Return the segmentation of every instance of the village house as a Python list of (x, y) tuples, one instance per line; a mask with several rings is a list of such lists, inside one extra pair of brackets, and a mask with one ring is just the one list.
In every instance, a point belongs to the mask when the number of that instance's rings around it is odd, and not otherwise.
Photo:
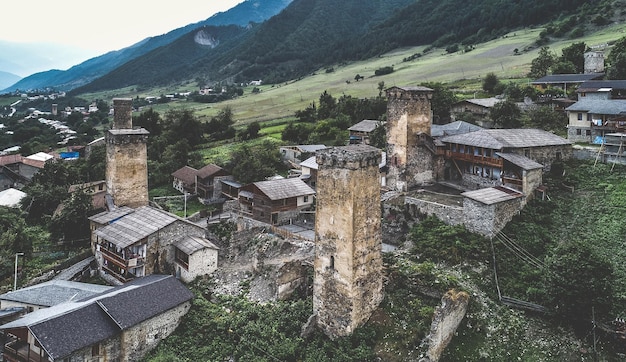
[(185, 166), (172, 173), (173, 181), (173, 187), (181, 193), (187, 193), (196, 195), (200, 198), (205, 199), (218, 199), (222, 197), (222, 181), (230, 181), (234, 180), (233, 176), (226, 170), (214, 164), (209, 164), (197, 170), (189, 166)]
[(239, 193), (239, 197), (240, 209), (242, 213), (260, 221), (272, 224), (280, 224), (289, 220), (296, 218), (301, 211), (309, 209), (313, 206), (315, 191), (304, 182), (298, 178), (288, 178), (256, 182), (243, 186)]
[(20, 203), (23, 198), (27, 196), (27, 194), (19, 190), (12, 188), (8, 188), (0, 192), (0, 206), (10, 207), (15, 208), (20, 208)]
[(206, 237), (206, 231), (203, 227), (156, 208), (146, 206), (135, 209), (124, 207), (118, 208), (89, 217), (92, 233), (91, 244), (96, 260), (102, 271), (123, 283), (146, 275), (167, 273), (182, 276), (188, 281), (199, 275), (208, 274), (217, 268), (218, 247)]
[(491, 109), (498, 103), (503, 102), (504, 99), (493, 97), (489, 98), (480, 98), (468, 99), (455, 103), (451, 108), (450, 112), (453, 120), (455, 120), (465, 113), (478, 117), (481, 119), (487, 120), (489, 117)]
[(361, 144), (370, 145), (370, 134), (378, 127), (384, 127), (386, 122), (375, 120), (364, 120), (348, 128), (349, 134), (349, 144)]
[(526, 195), (531, 194), (542, 182), (542, 171), (550, 169), (552, 162), (571, 158), (572, 152), (572, 146), (570, 142), (549, 132), (537, 129), (490, 129), (443, 137), (439, 140), (444, 143), (443, 149), (447, 165), (445, 169), (445, 179), (453, 180), (470, 189), (503, 185), (518, 190)]
[(46, 162), (54, 158), (50, 154), (45, 160), (37, 154), (26, 157), (19, 154), (12, 154), (10, 155), (4, 155), (0, 156), (0, 189), (4, 190), (11, 187), (19, 189), (28, 184), (35, 174), (45, 167)]
[(90, 296), (80, 296), (62, 303), (30, 313), (14, 321), (0, 326), (0, 330), (4, 332), (6, 342), (3, 353), (4, 360), (13, 362), (22, 361), (134, 361), (139, 360), (162, 340), (173, 332), (190, 308), (193, 293), (172, 276), (154, 275), (138, 279), (125, 285), (112, 288)]
[(626, 99), (594, 99), (594, 97), (585, 96), (580, 100), (566, 109), (568, 117), (568, 139), (572, 142), (580, 142), (602, 144), (606, 134), (610, 133), (623, 132), (626, 130)]
[(479, 126), (463, 121), (455, 121), (442, 125), (437, 125), (433, 124), (431, 128), (431, 136), (434, 138), (440, 138), (446, 136), (461, 134), (482, 130), (483, 128)]
[(616, 99), (626, 99), (626, 80), (593, 80), (582, 83), (577, 90), (578, 100), (589, 99), (605, 100)]

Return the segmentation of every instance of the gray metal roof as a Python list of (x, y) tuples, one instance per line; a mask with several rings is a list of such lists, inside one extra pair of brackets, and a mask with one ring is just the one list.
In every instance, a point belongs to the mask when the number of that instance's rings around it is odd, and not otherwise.
[(362, 132), (366, 132), (368, 133), (373, 131), (379, 126), (385, 125), (386, 122), (381, 121), (377, 120), (362, 120), (362, 121), (348, 128), (349, 131)]
[(501, 150), (515, 148), (540, 147), (546, 146), (567, 145), (572, 143), (568, 140), (546, 131), (537, 129), (486, 129), (459, 135), (447, 136), (440, 139), (444, 142), (487, 148), (497, 150)]
[(496, 156), (497, 155), (506, 160), (520, 167), (525, 170), (530, 170), (543, 168), (543, 165), (532, 160), (524, 156), (515, 154), (496, 152)]
[(318, 165), (316, 161), (316, 156), (313, 156), (300, 163), (301, 168), (302, 167), (305, 167), (310, 169), (314, 169), (316, 170), (318, 169)]
[(504, 99), (494, 98), (496, 97), (491, 97), (489, 98), (483, 98), (467, 99), (457, 103), (458, 104), (467, 102), (473, 104), (481, 106), (487, 108), (491, 108), (496, 104), (504, 101)]
[(314, 190), (301, 180), (298, 178), (288, 178), (284, 179), (280, 179), (276, 180), (255, 182), (254, 185), (265, 195), (272, 200), (278, 200), (315, 194)]
[(54, 280), (13, 291), (0, 295), (0, 300), (4, 300), (9, 301), (33, 305), (48, 307), (72, 300), (82, 299), (105, 291), (113, 288), (109, 286), (59, 280)]
[(113, 221), (109, 225), (99, 228), (94, 232), (97, 236), (122, 248), (127, 247), (145, 238), (159, 230), (181, 219), (174, 215), (158, 209), (149, 206), (145, 206), (137, 209), (133, 212)]
[(582, 83), (578, 88), (578, 92), (599, 90), (604, 88), (619, 89), (626, 89), (626, 80), (592, 80)]
[(407, 91), (420, 91), (425, 92), (423, 91), (429, 92), (433, 92), (434, 90), (430, 88), (422, 86), (406, 86), (402, 87), (392, 87), (386, 90), (390, 90), (394, 88), (398, 88)]
[(174, 244), (176, 247), (188, 255), (190, 255), (200, 250), (208, 248), (218, 250), (219, 248), (214, 244), (210, 241), (208, 239), (194, 236), (186, 236)]
[(567, 111), (574, 111), (587, 112), (595, 114), (614, 115), (619, 115), (626, 114), (626, 100), (603, 100), (587, 99), (583, 99), (566, 108)]
[(544, 77), (538, 79), (532, 82), (532, 84), (547, 84), (570, 83), (580, 83), (592, 80), (601, 78), (605, 75), (602, 73), (592, 73), (590, 74), (558, 74), (548, 75)]
[(460, 134), (481, 130), (484, 128), (467, 122), (461, 121), (457, 121), (442, 125), (432, 125), (431, 130), (431, 137), (439, 137)]
[(130, 213), (134, 212), (134, 209), (126, 206), (123, 206), (110, 211), (106, 211), (92, 216), (88, 218), (90, 220), (96, 223), (103, 225), (107, 224), (112, 221), (122, 217)]
[(524, 195), (514, 190), (501, 187), (494, 187), (490, 188), (486, 188), (472, 191), (465, 192), (460, 195), (482, 203), (488, 205), (490, 205), (518, 198)]

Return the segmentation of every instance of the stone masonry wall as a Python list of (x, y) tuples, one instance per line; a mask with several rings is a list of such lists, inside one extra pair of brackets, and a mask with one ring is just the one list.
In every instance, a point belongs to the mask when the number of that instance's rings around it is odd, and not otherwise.
[(410, 197), (405, 197), (405, 204), (413, 206), (422, 214), (429, 215), (433, 215), (448, 225), (456, 225), (463, 224), (464, 220), (464, 213), (462, 207), (455, 207)]
[(362, 145), (326, 149), (317, 153), (318, 172), (316, 224), (315, 228), (316, 242), (313, 302), (314, 313), (317, 313), (318, 326), (331, 338), (349, 335), (359, 326), (366, 322), (383, 298), (381, 240), (381, 223), (380, 186), (378, 178), (378, 166), (380, 162), (381, 151), (373, 147)]
[(148, 190), (147, 149), (146, 145), (147, 139), (147, 134), (115, 134), (109, 131), (106, 136), (107, 145), (106, 154), (106, 177), (108, 193), (112, 195), (117, 206), (127, 206), (135, 208), (148, 205)]
[(96, 356), (92, 356), (92, 346), (85, 347), (71, 354), (68, 358), (70, 362), (85, 362), (89, 361), (98, 362), (102, 361), (113, 362), (121, 362), (121, 343), (120, 334), (99, 343), (100, 354)]
[(465, 227), (470, 231), (484, 236), (490, 238), (494, 237), (498, 232), (502, 230), (511, 219), (515, 215), (521, 210), (523, 198), (518, 198), (502, 202), (495, 204), (487, 205), (469, 198), (464, 198), (463, 204), (464, 220)]
[[(431, 169), (430, 179), (432, 177), (432, 165), (428, 164), (433, 161), (426, 161), (426, 165), (420, 163), (424, 158), (416, 154), (423, 147), (417, 147), (419, 134), (430, 135), (432, 123), (432, 113), (431, 106), (432, 90), (425, 88), (403, 88), (393, 87), (387, 91), (388, 102), (387, 107), (387, 121), (386, 125), (387, 137), (387, 165), (389, 169), (387, 176), (387, 184), (390, 188), (400, 191), (407, 190), (414, 186), (413, 177), (417, 176), (420, 181), (424, 178), (423, 174), (426, 170)], [(432, 155), (428, 154), (426, 159), (432, 159)]]
[(170, 274), (174, 273), (175, 255), (173, 243), (174, 242), (185, 236), (190, 236), (205, 237), (205, 229), (197, 225), (180, 220), (168, 226), (149, 236), (147, 244), (146, 260), (145, 265), (145, 271), (146, 275), (158, 273), (165, 274)]
[(191, 302), (186, 302), (166, 312), (145, 321), (122, 332), (121, 340), (122, 342), (121, 361), (139, 361), (148, 352), (157, 346), (160, 341), (170, 335), (179, 325), (182, 317), (188, 312), (191, 306)]

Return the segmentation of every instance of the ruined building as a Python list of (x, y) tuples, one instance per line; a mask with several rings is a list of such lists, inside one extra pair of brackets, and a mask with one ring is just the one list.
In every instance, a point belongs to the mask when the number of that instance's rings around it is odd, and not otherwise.
[(344, 146), (318, 151), (316, 160), (319, 166), (317, 183), (318, 187), (315, 232), (316, 246), (314, 268), (313, 310), (317, 315), (317, 325), (331, 338), (349, 335), (359, 326), (366, 322), (382, 300), (383, 296), (381, 242), (381, 220), (379, 170), (381, 151), (373, 147), (364, 145)]
[(438, 177), (438, 159), (435, 146), (430, 138), (432, 122), (431, 102), (433, 90), (429, 88), (418, 86), (420, 87), (390, 87), (386, 92), (388, 98), (387, 115), (387, 163), (388, 167), (387, 182), (389, 188), (399, 191), (405, 191), (423, 183), (431, 182)]
[(118, 206), (138, 207), (148, 205), (147, 147), (148, 131), (143, 128), (133, 129), (132, 122), (132, 99), (119, 99), (113, 99), (114, 107), (114, 116), (113, 127), (105, 134), (106, 144), (106, 181), (108, 193), (112, 196), (114, 203)]

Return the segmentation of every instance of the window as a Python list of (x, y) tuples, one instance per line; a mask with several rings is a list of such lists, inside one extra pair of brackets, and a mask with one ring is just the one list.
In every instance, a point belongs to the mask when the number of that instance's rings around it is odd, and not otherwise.
[(335, 265), (335, 260), (334, 256), (331, 256), (330, 259), (330, 269), (333, 270), (335, 269), (334, 263)]
[(577, 112), (577, 119), (580, 121), (582, 121), (583, 117), (583, 114), (579, 112), (578, 114)]
[(585, 133), (586, 136), (590, 136), (591, 134), (591, 130), (586, 130)]
[(97, 342), (96, 344), (92, 345), (92, 356), (99, 356), (100, 354), (100, 346)]
[(576, 129), (576, 135), (580, 135), (578, 136), (582, 135), (582, 130), (580, 129)]
[(524, 156), (528, 158), (530, 158), (530, 154), (531, 155), (530, 149), (524, 149)]
[(304, 196), (303, 198), (303, 202), (306, 203), (308, 202), (309, 197), (308, 196)]

